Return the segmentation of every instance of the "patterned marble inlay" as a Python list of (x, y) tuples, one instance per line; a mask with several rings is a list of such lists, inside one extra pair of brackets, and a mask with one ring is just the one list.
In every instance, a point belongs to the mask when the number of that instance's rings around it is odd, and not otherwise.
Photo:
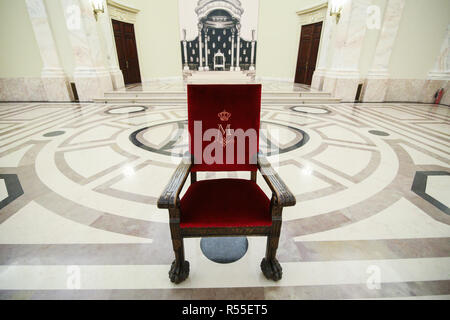
[(138, 113), (146, 110), (148, 108), (144, 106), (136, 106), (130, 105), (132, 106), (125, 106), (112, 108), (107, 110), (106, 113), (109, 114), (127, 114)]
[[(201, 250), (200, 239), (186, 239), (185, 244), (186, 258), (191, 262), (191, 278), (175, 288), (166, 276), (173, 258), (167, 211), (156, 208), (158, 197), (188, 146), (186, 106), (79, 104), (11, 103), (0, 105), (0, 298), (69, 298), (236, 299), (329, 299), (449, 297), (450, 239), (448, 203), (450, 160), (450, 110), (444, 106), (400, 103), (378, 104), (262, 105), (260, 147), (297, 198), (297, 206), (283, 209), (283, 224), (277, 256), (283, 267), (283, 279), (276, 283), (265, 280), (258, 265), (265, 252), (266, 238), (248, 236), (248, 249), (239, 260), (226, 264), (218, 264), (206, 258)], [(83, 277), (80, 291), (67, 288), (67, 267), (78, 266)], [(203, 172), (197, 179), (234, 178), (250, 179), (249, 172)], [(176, 84), (155, 83), (124, 89), (129, 91), (154, 90), (164, 93), (173, 90)], [(309, 89), (292, 84), (271, 82), (265, 84), (265, 91), (293, 90), (302, 93)], [(374, 266), (381, 271), (380, 289), (367, 288), (368, 270)], [(259, 173), (256, 181), (267, 195), (272, 194)], [(191, 183), (188, 178), (182, 197)]]
[(22, 195), (23, 195), (23, 190), (17, 175), (13, 174), (0, 174), (0, 209), (2, 209)]
[(328, 109), (315, 107), (311, 106), (296, 106), (291, 108), (293, 109), (291, 110), (304, 113), (319, 114), (323, 114), (330, 113), (330, 111)]
[(412, 187), (412, 191), (430, 203), (444, 212), (450, 215), (449, 201), (450, 179), (450, 172), (444, 171), (418, 171), (415, 175)]
[(45, 137), (53, 137), (61, 135), (65, 133), (65, 131), (51, 131), (53, 132), (49, 132), (43, 135)]
[(381, 136), (389, 136), (389, 133), (383, 131), (377, 130), (369, 130), (369, 133), (374, 135)]

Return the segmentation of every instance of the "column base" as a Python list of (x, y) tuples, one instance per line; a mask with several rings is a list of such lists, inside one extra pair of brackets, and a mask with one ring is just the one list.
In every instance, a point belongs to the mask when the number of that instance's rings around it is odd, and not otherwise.
[(334, 78), (325, 76), (323, 80), (323, 91), (331, 93), (335, 97), (340, 99), (344, 102), (354, 102), (356, 95), (358, 86), (360, 82), (360, 78)]
[(42, 85), (44, 89), (47, 101), (73, 101), (73, 97), (69, 82), (63, 69), (61, 68), (44, 68), (41, 73), (41, 77)]
[(253, 65), (252, 64), (249, 68), (250, 71), (254, 71), (255, 70), (255, 66)]
[(311, 84), (311, 88), (318, 90), (322, 90), (323, 89), (324, 77), (322, 72), (318, 70), (316, 70), (313, 74), (312, 82)]
[(187, 65), (185, 65), (183, 69), (183, 70), (188, 71), (190, 70), (189, 66)]
[(241, 68), (239, 67), (235, 67), (234, 71), (241, 71)]
[(123, 88), (125, 87), (123, 75), (122, 71), (118, 68), (111, 68), (110, 71), (110, 75), (113, 89), (115, 90), (118, 89)]
[(207, 66), (202, 69), (205, 71), (209, 71), (209, 67)]
[(78, 68), (74, 73), (74, 78), (77, 90), (78, 96), (80, 101), (92, 101), (96, 98), (102, 98), (105, 92), (112, 91), (113, 87), (111, 78), (110, 74), (106, 70), (100, 69), (82, 68)]
[(382, 79), (372, 79), (370, 78), (365, 80), (364, 91), (362, 99), (363, 102), (384, 102), (386, 98), (386, 94), (388, 86), (388, 81), (390, 81), (386, 78)]

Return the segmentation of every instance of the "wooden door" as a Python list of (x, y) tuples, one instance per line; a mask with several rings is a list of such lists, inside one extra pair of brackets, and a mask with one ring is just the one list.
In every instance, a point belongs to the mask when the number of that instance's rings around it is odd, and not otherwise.
[(302, 26), (301, 33), (298, 55), (297, 65), (296, 69), (295, 82), (298, 83), (310, 85), (312, 81), (312, 77), (316, 67), (319, 46), (322, 27), (322, 22)]
[(112, 20), (113, 27), (115, 40), (119, 63), (119, 66), (123, 74), (125, 84), (139, 83), (141, 81), (139, 65), (134, 27), (133, 24), (126, 23), (114, 20)]

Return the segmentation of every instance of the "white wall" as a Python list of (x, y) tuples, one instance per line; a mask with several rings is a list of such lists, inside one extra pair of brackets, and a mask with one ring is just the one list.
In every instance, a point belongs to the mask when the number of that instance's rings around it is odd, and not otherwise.
[(394, 46), (390, 62), (390, 77), (396, 79), (425, 79), (429, 71), (432, 69), (437, 58), (445, 35), (447, 26), (450, 22), (450, 1), (446, 0), (433, 0), (429, 1), (417, 0), (406, 0), (405, 6), (398, 33), (397, 40)]
[(121, 0), (120, 3), (133, 7), (140, 10), (138, 14), (135, 29), (142, 80), (144, 81), (153, 80), (160, 78), (181, 78), (182, 71), (180, 42), (178, 16), (178, 0)]
[(1, 51), (0, 56), (0, 78), (7, 78), (30, 77), (41, 77), (42, 62), (38, 46), (36, 42), (26, 6), (25, 0), (0, 0), (0, 36)]
[(284, 0), (280, 1), (268, 0), (260, 0), (260, 6), (258, 32), (258, 41), (256, 71), (258, 77), (267, 77), (293, 80), (296, 66), (301, 27), (299, 17), (296, 12), (325, 2), (322, 0)]

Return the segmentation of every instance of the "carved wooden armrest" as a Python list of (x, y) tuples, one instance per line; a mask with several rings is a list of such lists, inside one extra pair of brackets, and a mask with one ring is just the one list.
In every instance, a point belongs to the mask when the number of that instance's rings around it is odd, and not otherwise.
[(190, 156), (188, 157), (184, 157), (172, 176), (168, 184), (162, 193), (157, 203), (158, 208), (163, 209), (170, 209), (178, 207), (179, 195), (190, 172), (192, 166)]
[(264, 155), (258, 153), (258, 168), (264, 179), (273, 193), (274, 197), (275, 205), (282, 207), (294, 206), (296, 203), (295, 197), (288, 188), (283, 181), (275, 171)]

